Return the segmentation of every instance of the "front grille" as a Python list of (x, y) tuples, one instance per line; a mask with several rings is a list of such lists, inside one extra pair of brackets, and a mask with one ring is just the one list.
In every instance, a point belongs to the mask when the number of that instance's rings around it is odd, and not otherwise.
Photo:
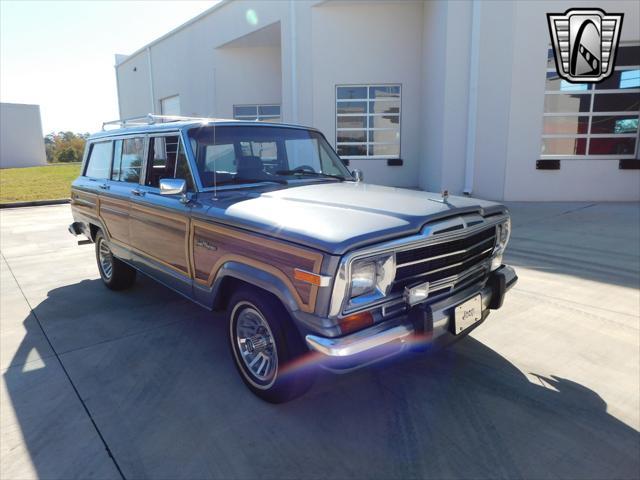
[(477, 281), (487, 274), (487, 269), (481, 267), (491, 256), (496, 242), (496, 230), (493, 226), (470, 235), (466, 237), (409, 250), (400, 251), (396, 253), (396, 276), (392, 288), (392, 292), (400, 292), (407, 286), (430, 281), (433, 290), (449, 287), (456, 287), (456, 284), (469, 284), (470, 279)]

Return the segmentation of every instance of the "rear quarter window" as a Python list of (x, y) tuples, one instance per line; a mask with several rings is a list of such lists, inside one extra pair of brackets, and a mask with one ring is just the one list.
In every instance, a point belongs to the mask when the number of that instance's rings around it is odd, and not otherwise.
[(108, 179), (110, 176), (112, 156), (112, 141), (104, 142), (95, 143), (91, 145), (85, 172), (85, 176), (100, 179)]

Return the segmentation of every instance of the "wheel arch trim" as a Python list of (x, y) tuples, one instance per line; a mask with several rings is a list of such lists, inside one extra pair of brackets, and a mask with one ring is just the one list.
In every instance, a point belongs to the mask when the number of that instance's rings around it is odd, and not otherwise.
[(300, 308), (298, 303), (289, 286), (279, 276), (254, 266), (245, 264), (237, 261), (226, 261), (219, 269), (212, 285), (211, 294), (211, 305), (217, 302), (221, 287), (225, 279), (233, 278), (262, 289), (272, 294), (279, 299), (284, 306), (290, 313), (298, 311)]

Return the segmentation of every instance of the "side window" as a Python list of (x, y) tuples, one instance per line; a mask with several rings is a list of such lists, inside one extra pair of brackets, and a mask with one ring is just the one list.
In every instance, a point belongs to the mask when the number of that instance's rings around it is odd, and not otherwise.
[(146, 181), (146, 185), (159, 189), (160, 179), (167, 178), (182, 178), (186, 180), (188, 190), (194, 191), (193, 180), (190, 174), (185, 152), (178, 135), (151, 137), (150, 142)]
[(120, 170), (119, 181), (134, 183), (139, 183), (142, 168), (144, 151), (144, 137), (136, 137), (122, 140), (122, 145), (120, 163)]
[(108, 179), (110, 175), (112, 152), (112, 144), (111, 140), (106, 142), (94, 143), (91, 148), (85, 173), (86, 176), (99, 179)]

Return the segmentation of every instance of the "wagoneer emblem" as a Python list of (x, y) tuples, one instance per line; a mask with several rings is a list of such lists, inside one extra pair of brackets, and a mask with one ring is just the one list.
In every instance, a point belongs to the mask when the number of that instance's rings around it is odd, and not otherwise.
[(600, 82), (612, 74), (624, 14), (607, 14), (601, 9), (569, 9), (564, 14), (554, 13), (547, 14), (548, 25), (554, 50), (556, 69), (559, 76), (572, 83), (595, 83)]
[(197, 236), (196, 241), (196, 246), (204, 248), (208, 250), (215, 251), (217, 250), (217, 247), (213, 244), (208, 241), (203, 239)]

